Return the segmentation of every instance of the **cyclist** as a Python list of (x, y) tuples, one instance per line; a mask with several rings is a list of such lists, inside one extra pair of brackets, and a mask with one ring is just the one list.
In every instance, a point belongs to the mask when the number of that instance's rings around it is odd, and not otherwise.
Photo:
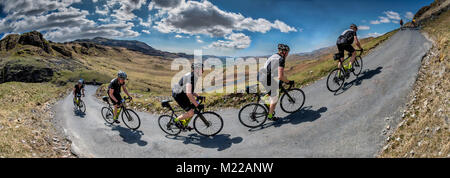
[(264, 66), (260, 71), (259, 76), (259, 82), (261, 82), (268, 93), (263, 98), (269, 107), (268, 119), (275, 121), (279, 119), (278, 117), (274, 117), (274, 112), (278, 101), (279, 89), (282, 84), (280, 81), (291, 84), (295, 81), (289, 81), (285, 75), (285, 61), (289, 53), (290, 49), (288, 45), (282, 44), (278, 44), (278, 53), (275, 54), (268, 58)]
[(114, 117), (113, 119), (115, 123), (120, 123), (117, 118), (118, 118), (118, 110), (122, 105), (123, 104), (122, 101), (123, 100), (120, 94), (121, 92), (121, 88), (122, 88), (126, 95), (132, 100), (132, 98), (128, 92), (126, 87), (125, 84), (125, 80), (127, 79), (127, 75), (125, 72), (121, 71), (118, 72), (118, 77), (113, 79), (110, 83), (107, 91), (108, 95), (114, 106), (114, 110), (113, 115), (114, 113)]
[(338, 63), (338, 67), (340, 68), (342, 64), (341, 63), (344, 59), (345, 53), (344, 55), (345, 50), (352, 54), (352, 56), (348, 66), (344, 66), (344, 68), (353, 71), (352, 65), (355, 60), (356, 56), (356, 52), (352, 45), (354, 41), (360, 50), (364, 50), (361, 46), (356, 33), (358, 29), (358, 28), (355, 24), (351, 24), (350, 29), (345, 30), (338, 38), (337, 43), (337, 47), (339, 51), (338, 55), (341, 60)]
[(400, 27), (402, 31), (403, 29), (403, 20), (401, 19), (399, 23), (400, 23)]
[(172, 95), (175, 100), (178, 104), (186, 113), (177, 117), (174, 121), (178, 124), (182, 124), (186, 128), (189, 130), (192, 130), (192, 128), (187, 126), (189, 122), (192, 118), (195, 113), (194, 112), (195, 109), (200, 110), (204, 109), (204, 105), (198, 104), (194, 97), (197, 97), (197, 99), (202, 99), (203, 97), (194, 92), (195, 88), (199, 75), (200, 77), (203, 72), (203, 64), (199, 63), (195, 63), (191, 65), (191, 72), (187, 73), (183, 75), (179, 82), (174, 85), (172, 91)]
[(416, 26), (416, 22), (415, 17), (412, 21), (413, 28), (417, 27)]
[(83, 79), (80, 79), (76, 85), (74, 86), (73, 93), (74, 97), (74, 101), (78, 106), (80, 98), (82, 95), (84, 98), (85, 94), (84, 87), (84, 83)]

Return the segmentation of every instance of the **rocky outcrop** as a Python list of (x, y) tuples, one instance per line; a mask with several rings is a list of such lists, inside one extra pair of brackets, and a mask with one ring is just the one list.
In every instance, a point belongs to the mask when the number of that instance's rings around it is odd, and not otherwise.
[(68, 51), (64, 46), (51, 45), (52, 49), (67, 57), (72, 57), (72, 53), (69, 49)]
[(51, 68), (47, 67), (40, 67), (36, 65), (29, 64), (13, 63), (8, 63), (2, 67), (1, 70), (0, 77), (0, 81), (1, 83), (14, 81), (19, 82), (30, 82), (34, 83), (39, 82), (47, 82), (51, 80), (54, 74), (54, 72)]
[(20, 35), (16, 34), (11, 34), (7, 36), (0, 41), (0, 50), (3, 51), (8, 51), (15, 48), (17, 44), (20, 37)]
[(44, 39), (42, 34), (41, 33), (36, 31), (32, 31), (32, 32), (25, 33), (21, 35), (18, 41), (19, 44), (26, 45), (30, 45), (42, 48), (45, 52), (50, 53), (51, 53), (50, 48), (49, 42)]

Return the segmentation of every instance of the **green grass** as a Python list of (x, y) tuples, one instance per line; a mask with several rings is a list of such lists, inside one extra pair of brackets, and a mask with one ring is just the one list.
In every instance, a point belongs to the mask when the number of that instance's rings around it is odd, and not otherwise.
[(112, 77), (102, 73), (95, 71), (89, 70), (85, 70), (77, 69), (79, 70), (71, 71), (67, 70), (63, 70), (57, 73), (53, 78), (52, 83), (55, 83), (60, 85), (64, 85), (70, 82), (77, 82), (81, 77), (85, 82), (86, 83), (109, 83)]
[(68, 153), (63, 153), (62, 151), (54, 148), (62, 146), (53, 142), (53, 138), (59, 138), (60, 141), (65, 140), (57, 135), (53, 129), (46, 103), (54, 102), (58, 97), (63, 95), (68, 88), (65, 86), (59, 86), (49, 83), (31, 83), (9, 82), (0, 84), (0, 115), (0, 157), (60, 157)]

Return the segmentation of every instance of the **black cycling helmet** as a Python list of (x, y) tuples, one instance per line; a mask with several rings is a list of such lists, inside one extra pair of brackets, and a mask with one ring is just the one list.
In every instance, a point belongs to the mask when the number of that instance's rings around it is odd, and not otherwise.
[(356, 24), (352, 24), (351, 23), (350, 28), (354, 28), (358, 29), (357, 25)]
[(127, 79), (127, 74), (125, 72), (121, 71), (118, 72), (118, 77), (122, 79)]
[(289, 46), (284, 44), (278, 44), (278, 50), (281, 50), (289, 52), (290, 50)]

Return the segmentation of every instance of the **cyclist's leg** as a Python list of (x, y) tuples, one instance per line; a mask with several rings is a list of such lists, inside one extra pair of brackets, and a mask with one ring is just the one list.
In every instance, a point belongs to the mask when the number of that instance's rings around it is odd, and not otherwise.
[(340, 57), (340, 60), (338, 60), (338, 68), (341, 68), (342, 64), (341, 60), (342, 62), (344, 59), (344, 52), (345, 52), (344, 48), (342, 44), (340, 44), (338, 45), (337, 46), (339, 52), (338, 53)]
[(191, 103), (189, 99), (185, 93), (182, 93), (178, 94), (173, 94), (173, 97), (178, 104), (182, 109), (186, 111), (187, 112), (179, 116), (174, 120), (176, 121), (181, 121), (184, 123), (186, 119), (192, 118), (194, 114), (194, 110), (195, 106)]
[(348, 68), (350, 69), (356, 57), (356, 52), (352, 45), (350, 44), (351, 45), (346, 45), (345, 50), (349, 52), (351, 55), (352, 53), (352, 56), (349, 62), (349, 66)]
[(119, 95), (114, 95), (114, 99), (115, 97), (118, 101), (119, 102), (115, 102), (110, 96), (110, 101), (111, 99), (112, 103), (114, 106), (113, 117), (114, 115), (113, 119), (116, 120), (117, 120), (118, 116), (119, 113), (118, 113), (120, 106), (121, 108), (122, 97)]
[(274, 92), (274, 89), (276, 88), (270, 88), (272, 89), (271, 92), (269, 99), (270, 107), (269, 106), (269, 111), (268, 115), (269, 119), (271, 119), (275, 110), (278, 100), (279, 93), (279, 89), (281, 86), (281, 82), (274, 79), (271, 79), (271, 84), (274, 85), (278, 86)]

